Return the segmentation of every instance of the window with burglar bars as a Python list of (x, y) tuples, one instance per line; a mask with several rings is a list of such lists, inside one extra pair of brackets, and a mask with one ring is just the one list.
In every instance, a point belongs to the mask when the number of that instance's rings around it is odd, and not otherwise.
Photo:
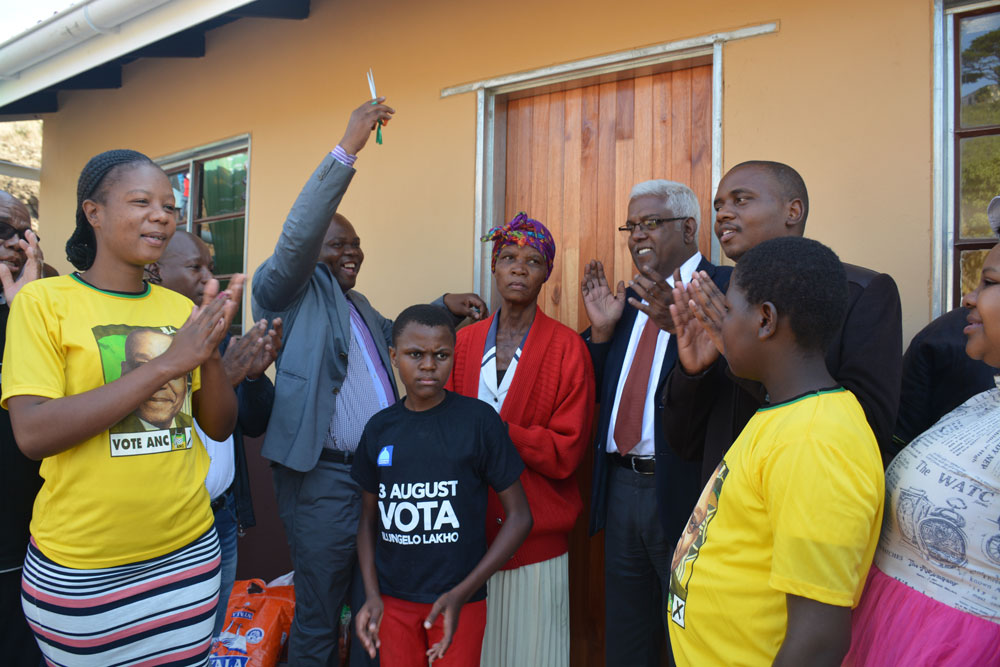
[(989, 225), (986, 210), (992, 198), (1000, 194), (1000, 4), (965, 12), (956, 12), (953, 17), (951, 38), (953, 50), (953, 106), (954, 194), (953, 243), (952, 251), (953, 281), (952, 307), (959, 305), (963, 295), (976, 287), (986, 254), (998, 240)]
[[(249, 142), (246, 136), (169, 157), (159, 161), (169, 177), (178, 207), (178, 229), (186, 229), (203, 240), (209, 247), (213, 263), (212, 272), (219, 281), (221, 290), (225, 288), (234, 274), (246, 272), (246, 222), (249, 162)], [(243, 309), (241, 305), (230, 330), (235, 335), (242, 333), (242, 317)]]

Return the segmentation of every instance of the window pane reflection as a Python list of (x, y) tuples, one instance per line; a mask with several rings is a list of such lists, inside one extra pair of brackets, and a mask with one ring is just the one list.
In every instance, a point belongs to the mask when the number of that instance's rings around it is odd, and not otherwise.
[(1000, 14), (995, 13), (962, 18), (959, 24), (960, 123), (963, 128), (1000, 124)]
[(243, 249), (245, 220), (241, 217), (199, 224), (197, 233), (209, 247), (213, 258), (215, 275), (227, 275), (243, 272), (243, 262), (244, 256)]
[(959, 212), (959, 237), (965, 239), (992, 238), (994, 235), (989, 225), (986, 213), (987, 207), (992, 198), (1000, 193), (1000, 135), (961, 139), (959, 146), (960, 155)]
[(177, 224), (179, 228), (186, 226), (188, 218), (188, 204), (190, 189), (190, 173), (186, 170), (181, 171), (168, 174), (169, 179), (173, 192), (177, 209)]
[(960, 294), (965, 295), (975, 289), (979, 282), (982, 269), (985, 259), (991, 249), (978, 249), (972, 250), (960, 251)]
[(247, 153), (243, 152), (206, 161), (203, 165), (201, 179), (199, 217), (210, 217), (230, 213), (236, 213), (245, 211), (247, 178)]

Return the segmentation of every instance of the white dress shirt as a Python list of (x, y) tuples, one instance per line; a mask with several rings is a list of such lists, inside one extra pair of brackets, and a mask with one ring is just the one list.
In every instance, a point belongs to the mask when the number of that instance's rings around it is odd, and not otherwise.
[[(668, 332), (660, 330), (657, 337), (656, 346), (649, 377), (645, 400), (641, 438), (629, 454), (642, 457), (652, 457), (655, 453), (655, 427), (654, 423), (655, 405), (657, 400), (656, 391), (660, 376), (660, 371), (670, 336)], [(649, 317), (645, 313), (637, 311), (616, 389), (608, 431), (606, 450), (610, 453), (618, 452), (614, 434), (621, 396), (642, 331)], [(682, 282), (689, 283), (702, 258), (701, 253), (697, 252), (680, 266)], [(672, 275), (667, 278), (667, 282), (672, 286), (674, 281)]]
[(205, 434), (195, 419), (194, 425), (210, 457), (210, 463), (205, 482), (210, 498), (213, 501), (224, 493), (233, 482), (235, 473), (235, 457), (233, 436), (231, 435), (224, 441), (216, 441)]

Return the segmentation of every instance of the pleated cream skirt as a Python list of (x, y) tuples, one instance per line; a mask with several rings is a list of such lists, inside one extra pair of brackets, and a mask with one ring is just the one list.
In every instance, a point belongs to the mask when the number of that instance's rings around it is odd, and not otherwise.
[(511, 570), (502, 570), (493, 575), (488, 581), (487, 618), (481, 662), (482, 667), (568, 667), (570, 646), (568, 563), (568, 553), (553, 559)]

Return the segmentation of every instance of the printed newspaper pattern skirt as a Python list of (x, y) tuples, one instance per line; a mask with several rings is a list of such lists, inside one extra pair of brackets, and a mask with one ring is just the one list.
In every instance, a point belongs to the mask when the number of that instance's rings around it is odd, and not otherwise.
[(150, 560), (103, 569), (85, 570), (63, 567), (46, 558), (32, 541), (24, 564), (22, 584), (22, 604), (25, 615), (48, 664), (78, 667), (105, 667), (131, 665), (206, 665), (208, 657), (219, 591), (220, 573), (220, 549), (216, 533), (213, 527), (197, 540), (171, 553)]

